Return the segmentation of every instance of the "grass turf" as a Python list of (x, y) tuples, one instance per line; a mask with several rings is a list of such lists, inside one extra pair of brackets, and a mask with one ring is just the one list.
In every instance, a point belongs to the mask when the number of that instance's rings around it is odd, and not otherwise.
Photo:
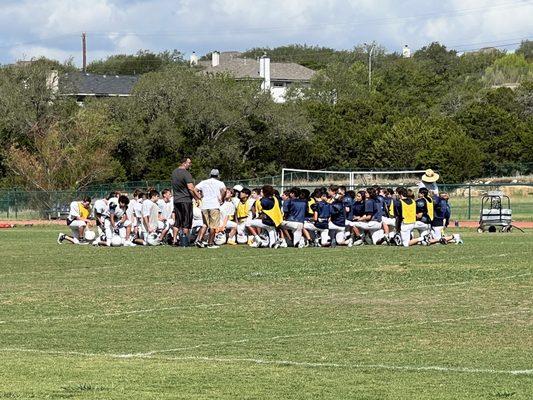
[(494, 398), (533, 399), (532, 233), (490, 234), (464, 233), (466, 244), (407, 249), (369, 246), (359, 248), (258, 250), (241, 246), (218, 249), (132, 248), (97, 248), (55, 244), (58, 228), (32, 228), (0, 231), (0, 398), (147, 399), (203, 398), (302, 398), (421, 399)]

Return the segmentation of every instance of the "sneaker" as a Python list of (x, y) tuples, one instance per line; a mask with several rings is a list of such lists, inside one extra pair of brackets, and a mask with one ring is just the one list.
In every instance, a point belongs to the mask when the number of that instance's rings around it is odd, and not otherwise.
[(254, 242), (254, 238), (250, 236), (248, 239), (247, 243), (249, 246), (253, 246), (252, 245)]
[(447, 240), (443, 237), (439, 240), (439, 243), (443, 245), (447, 245), (448, 244)]
[(426, 235), (424, 236), (420, 239), (419, 244), (424, 246), (428, 246), (429, 242), (429, 237), (430, 236)]
[(135, 247), (136, 245), (136, 244), (130, 241), (125, 241), (124, 244), (125, 247)]
[(63, 244), (63, 242), (65, 238), (66, 235), (62, 233), (59, 233), (57, 240), (58, 245), (59, 244)]
[(347, 247), (351, 248), (352, 246), (353, 248), (354, 243), (353, 238), (350, 237), (346, 242)]
[(319, 247), (321, 246), (320, 241), (320, 239), (319, 238), (315, 238), (313, 242), (314, 243), (314, 247)]
[(360, 246), (364, 244), (364, 239), (360, 238), (358, 239), (353, 242), (353, 246)]
[(82, 239), (79, 239), (77, 244), (82, 245), (87, 245), (89, 244), (89, 240), (88, 242), (85, 238), (80, 238)]
[(257, 241), (252, 241), (252, 242), (249, 246), (253, 248), (258, 248), (260, 247), (260, 243), (256, 242)]
[(377, 245), (386, 245), (388, 244), (386, 238), (384, 237), (380, 239), (374, 244)]
[(205, 248), (206, 246), (204, 242), (199, 241), (195, 241), (194, 244), (196, 247), (201, 248)]
[(269, 247), (273, 249), (278, 249), (280, 247), (281, 241), (282, 240), (278, 239), (270, 246)]
[(285, 239), (282, 239), (280, 242), (280, 243), (279, 247), (282, 248), (287, 248), (288, 246), (288, 245)]
[(237, 244), (235, 238), (233, 237), (234, 238), (230, 238), (227, 240), (227, 244), (230, 245), (235, 245)]
[(456, 245), (460, 244), (464, 244), (464, 242), (461, 238), (459, 234), (453, 234), (453, 238)]
[(299, 242), (298, 243), (297, 247), (301, 249), (302, 248), (306, 247), (306, 243), (304, 238), (301, 238)]
[(397, 246), (402, 246), (402, 240), (400, 235), (395, 235), (393, 239), (394, 244)]
[(211, 245), (207, 245), (206, 248), (211, 249), (218, 249), (219, 247), (218, 245), (212, 244)]

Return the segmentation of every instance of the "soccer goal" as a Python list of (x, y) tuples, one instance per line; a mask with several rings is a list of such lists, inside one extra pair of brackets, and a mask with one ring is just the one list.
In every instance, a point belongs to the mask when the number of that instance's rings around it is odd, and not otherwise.
[(326, 186), (333, 184), (344, 185), (352, 189), (357, 187), (373, 185), (390, 186), (412, 186), (417, 184), (420, 180), (424, 170), (379, 171), (342, 171), (310, 170), (283, 168), (281, 175), (281, 184), (282, 188), (293, 187), (291, 186), (308, 187)]

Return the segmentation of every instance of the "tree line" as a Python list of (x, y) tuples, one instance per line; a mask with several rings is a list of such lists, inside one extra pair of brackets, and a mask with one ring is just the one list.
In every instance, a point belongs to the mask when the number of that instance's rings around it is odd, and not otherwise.
[(250, 49), (244, 56), (256, 57), (266, 52), (273, 61), (289, 61), (308, 66), (317, 72), (310, 85), (290, 87), (287, 103), (277, 104), (259, 90), (259, 82), (240, 82), (227, 75), (207, 76), (188, 66), (180, 52), (170, 51), (157, 54), (143, 51), (135, 55), (114, 56), (91, 63), (87, 71), (104, 74), (141, 74), (131, 97), (87, 100), (81, 108), (74, 99), (54, 94), (46, 83), (49, 70), (74, 71), (72, 64), (43, 59), (22, 67), (14, 65), (0, 67), (0, 186), (20, 186), (37, 190), (76, 189), (98, 182), (168, 178), (182, 156), (187, 154), (194, 160), (193, 173), (202, 178), (214, 166), (220, 170), (224, 179), (242, 179), (279, 174), (282, 167), (312, 169), (438, 169), (446, 182), (462, 182), (478, 177), (532, 172), (533, 160), (533, 71), (531, 42), (525, 41), (513, 55), (493, 49), (459, 55), (438, 43), (430, 43), (407, 59), (378, 47), (373, 61), (372, 86), (368, 80), (368, 54), (360, 45), (349, 51), (297, 45), (268, 49)]

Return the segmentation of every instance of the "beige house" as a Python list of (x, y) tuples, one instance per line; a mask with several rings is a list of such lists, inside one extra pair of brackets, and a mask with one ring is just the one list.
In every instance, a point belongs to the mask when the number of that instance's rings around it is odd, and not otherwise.
[(274, 101), (280, 103), (285, 102), (285, 96), (288, 88), (293, 85), (297, 85), (304, 86), (309, 85), (311, 79), (316, 72), (301, 65), (294, 63), (283, 63), (271, 62), (269, 58), (265, 56), (258, 59), (243, 58), (240, 52), (224, 52), (220, 53), (216, 51), (212, 53), (210, 61), (197, 61), (196, 55), (191, 57), (191, 64), (200, 66), (204, 68), (202, 72), (208, 74), (226, 73), (232, 75), (238, 80), (256, 80), (261, 83), (261, 88), (270, 92)]

